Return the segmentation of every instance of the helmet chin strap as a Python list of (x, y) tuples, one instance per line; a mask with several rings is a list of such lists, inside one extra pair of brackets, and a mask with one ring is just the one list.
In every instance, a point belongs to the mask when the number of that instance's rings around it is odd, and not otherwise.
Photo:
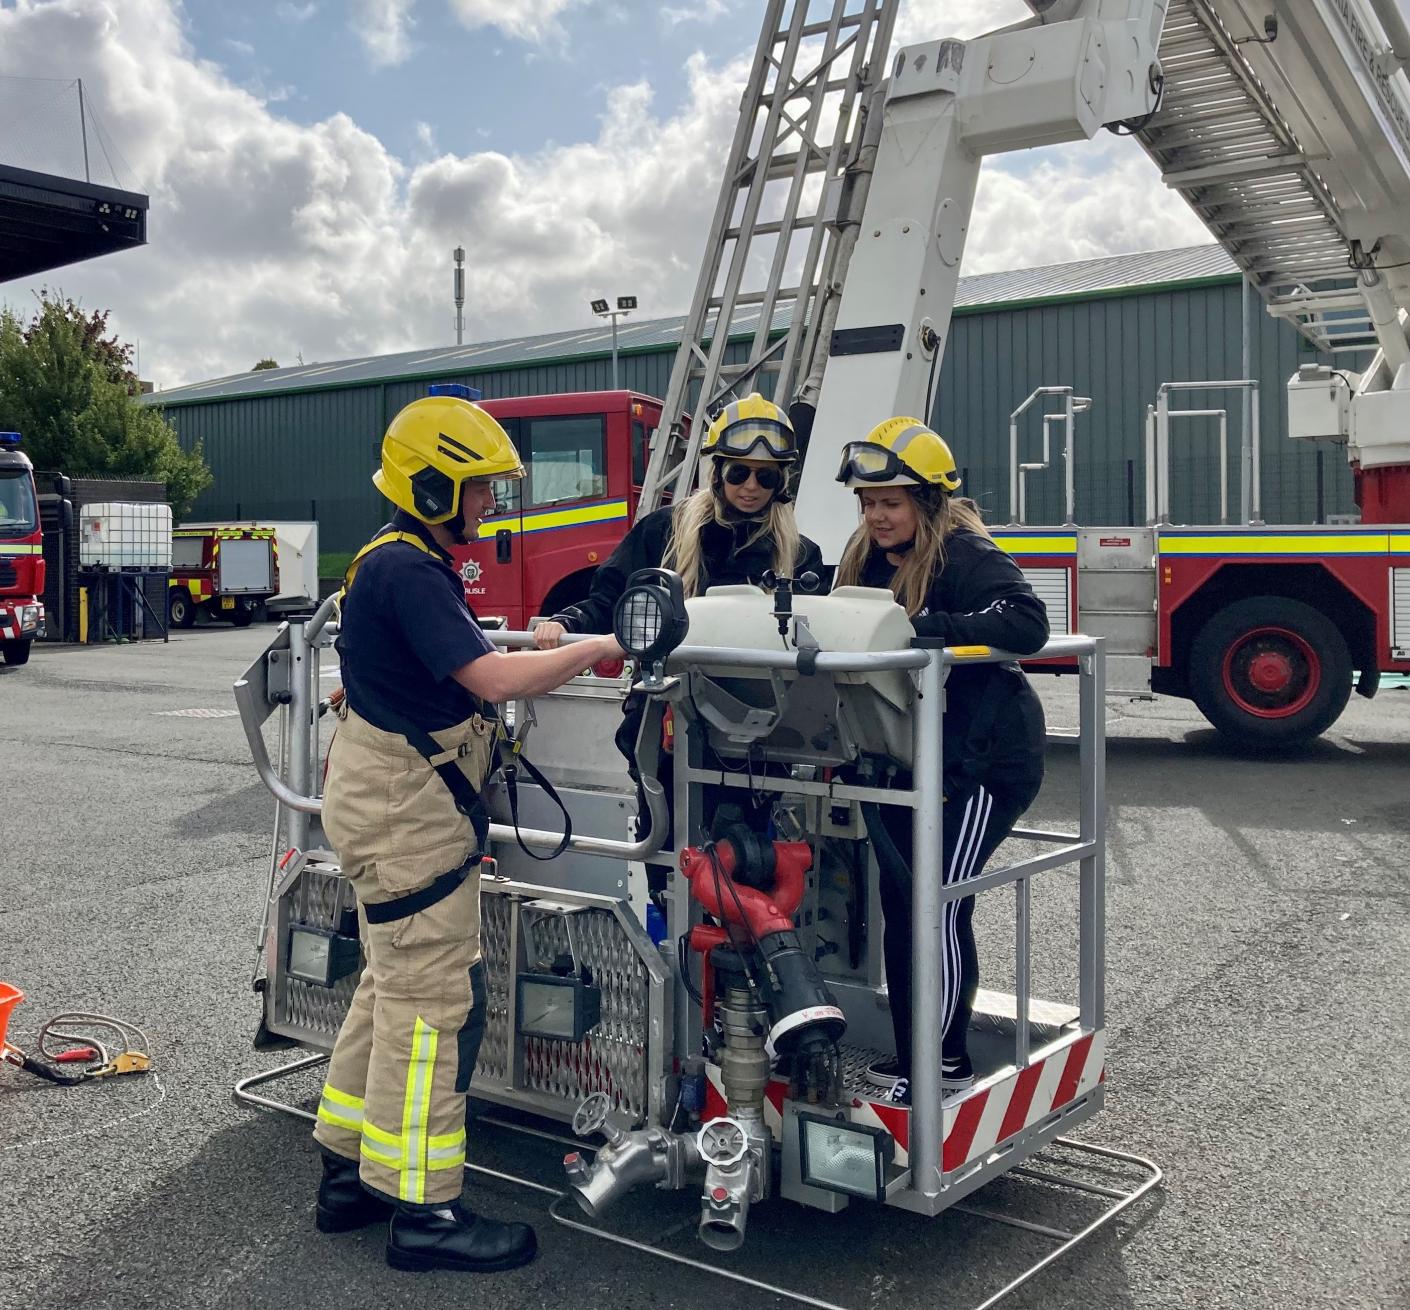
[(460, 507), (456, 515), (451, 519), (446, 521), (444, 525), (457, 545), (465, 546), (472, 544), (466, 534), (465, 504), (462, 496)]

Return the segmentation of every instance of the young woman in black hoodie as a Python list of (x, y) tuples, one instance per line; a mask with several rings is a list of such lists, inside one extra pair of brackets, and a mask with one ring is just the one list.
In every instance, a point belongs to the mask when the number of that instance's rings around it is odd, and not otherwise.
[[(918, 420), (898, 416), (877, 426), (865, 440), (845, 446), (838, 480), (857, 492), (862, 520), (840, 559), (835, 584), (889, 588), (910, 615), (916, 633), (951, 646), (982, 645), (1024, 656), (1041, 650), (1050, 632), (1045, 608), (1010, 557), (993, 542), (973, 502), (953, 496), (960, 486), (954, 454), (939, 436)], [(944, 720), (944, 884), (975, 878), (1037, 794), (1043, 777), (1044, 720), (1040, 702), (1016, 663), (957, 665), (947, 678)], [(912, 1068), (911, 929), (912, 883), (912, 811), (908, 808), (868, 805), (863, 808), (877, 858), (885, 926), (884, 950), (897, 1056), (868, 1070), (872, 1083), (891, 1089), (891, 1099), (908, 1104)], [(966, 1039), (980, 974), (972, 924), (973, 895), (945, 905), (942, 941), (944, 956), (942, 1087), (945, 1096), (957, 1095), (975, 1082)], [(911, 779), (898, 773), (895, 785), (909, 787)]]
[[(701, 449), (709, 461), (709, 484), (683, 500), (641, 516), (593, 578), (588, 596), (535, 626), (535, 645), (544, 650), (557, 646), (565, 633), (611, 633), (615, 607), (633, 573), (642, 568), (668, 568), (680, 574), (686, 598), (701, 594), (713, 586), (760, 582), (766, 573), (797, 578), (810, 572), (822, 577), (823, 565), (817, 545), (799, 534), (788, 489), (788, 474), (797, 457), (797, 439), (785, 413), (756, 392), (725, 407), (710, 425)], [(644, 709), (644, 698), (631, 695), (624, 705), (624, 721), (615, 738), (635, 778), (634, 751)]]

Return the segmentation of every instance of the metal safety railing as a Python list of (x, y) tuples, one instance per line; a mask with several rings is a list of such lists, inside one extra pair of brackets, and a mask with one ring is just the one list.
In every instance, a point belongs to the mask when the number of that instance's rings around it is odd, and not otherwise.
[[(237, 707), (257, 774), (281, 807), (286, 845), (303, 851), (308, 848), (311, 818), (322, 814), (322, 799), (316, 784), (320, 717), (327, 707), (319, 692), (319, 651), (331, 646), (337, 630), (334, 621), (336, 598), (328, 598), (308, 621), (283, 625), (279, 636), (232, 687)], [(574, 833), (567, 848), (581, 854), (628, 860), (645, 859), (660, 850), (667, 833), (667, 808), (663, 790), (653, 779), (646, 779), (643, 788), (651, 824), (646, 836), (635, 841)], [(557, 849), (562, 833), (491, 823), (490, 840), (519, 841), (537, 849)], [(282, 709), (287, 719), (281, 735), (280, 768), (272, 762), (262, 728), (267, 719)], [(524, 646), (532, 643), (532, 634), (491, 631), (486, 634), (502, 646)]]
[[(942, 1002), (947, 970), (941, 936), (946, 904), (1011, 885), (1015, 887), (1015, 987), (1017, 1022), (1014, 1037), (1014, 1066), (1021, 1070), (1031, 1062), (1029, 1023), (1032, 998), (1031, 883), (1041, 875), (1075, 864), (1079, 866), (1078, 1024), (1082, 1033), (1092, 1033), (1104, 1026), (1105, 914), (1105, 679), (1103, 638), (1056, 637), (1031, 659), (1075, 659), (1079, 677), (1079, 796), (1077, 832), (1014, 828), (1013, 838), (1049, 844), (1055, 849), (946, 887), (944, 882), (943, 815), (937, 800), (943, 792), (943, 712), (925, 712), (924, 706), (943, 706), (945, 684), (952, 668), (970, 664), (1012, 662), (1016, 656), (983, 648), (976, 654), (941, 648), (817, 655), (817, 673), (849, 673), (907, 669), (916, 675), (919, 710), (913, 717), (914, 754), (910, 789), (779, 778), (756, 772), (746, 780), (682, 762), (681, 744), (695, 729), (677, 720), (677, 828), (683, 824), (680, 790), (694, 783), (903, 806), (912, 809), (914, 894), (912, 914), (915, 1075), (911, 1084), (909, 1184), (892, 1195), (897, 1204), (933, 1215), (950, 1203), (945, 1194), (957, 1180), (943, 1169), (943, 1126), (941, 1081)], [(704, 661), (714, 670), (760, 670), (800, 673), (798, 651), (680, 647), (670, 658), (669, 667)], [(687, 927), (688, 893), (680, 892), (669, 931), (677, 935)]]
[[(1092, 398), (1075, 396), (1072, 386), (1052, 386), (1038, 387), (1012, 412), (1009, 419), (1010, 467), (1010, 520), (1015, 526), (1027, 523), (1027, 478), (1029, 474), (1047, 470), (1051, 465), (1051, 426), (1061, 424), (1063, 429), (1064, 493), (1064, 524), (1075, 524), (1075, 414), (1089, 412), (1092, 406)], [(1049, 396), (1062, 396), (1062, 410), (1042, 413), (1043, 456), (1040, 462), (1019, 462), (1019, 420), (1032, 405)]]
[(1171, 409), (1170, 394), (1180, 391), (1231, 391), (1247, 393), (1250, 401), (1244, 410), (1248, 421), (1241, 425), (1240, 466), (1240, 522), (1252, 525), (1261, 524), (1261, 446), (1258, 380), (1251, 379), (1163, 382), (1158, 389), (1156, 404), (1147, 409), (1145, 449), (1146, 475), (1146, 512), (1148, 524), (1163, 524), (1171, 522), (1170, 455), (1170, 431), (1172, 419), (1218, 416), (1220, 420), (1220, 523), (1228, 521), (1227, 411), (1213, 408)]

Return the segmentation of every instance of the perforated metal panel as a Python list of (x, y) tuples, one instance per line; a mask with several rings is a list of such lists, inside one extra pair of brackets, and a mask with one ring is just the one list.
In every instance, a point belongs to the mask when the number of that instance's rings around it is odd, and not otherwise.
[[(517, 1070), (513, 1010), (515, 967), (515, 917), (524, 898), (486, 881), (481, 895), (481, 942), (487, 982), (487, 1017), (474, 1083), (495, 1099), (513, 1101), (517, 1092), (534, 1093), (536, 1109), (546, 1109), (545, 1100), (556, 1101), (566, 1118), (588, 1094), (604, 1091), (619, 1110), (638, 1122), (651, 1110), (650, 1007), (654, 982), (636, 944), (609, 909), (585, 908), (572, 915), (576, 954), (602, 992), (601, 1023), (580, 1043), (525, 1038)], [(270, 1028), (320, 1049), (331, 1050), (357, 987), (357, 973), (326, 989), (287, 977), (287, 925), (293, 921), (331, 929), (352, 895), (340, 871), (330, 866), (310, 864), (284, 897)], [(569, 949), (566, 921), (561, 915), (527, 915), (521, 920), (526, 960), (542, 968)]]
[[(579, 1044), (536, 1038), (525, 1039), (524, 1084), (531, 1090), (562, 1098), (567, 1106), (574, 1106), (591, 1093), (602, 1091), (611, 1098), (615, 1106), (636, 1120), (647, 1112), (648, 974), (642, 961), (610, 912), (590, 910), (573, 915), (573, 931), (580, 964), (585, 965), (602, 994), (601, 1024)], [(560, 916), (529, 918), (529, 955), (546, 961), (569, 950), (567, 920)]]
[[(283, 1026), (292, 1028), (301, 1039), (331, 1048), (357, 987), (360, 970), (340, 980), (330, 989), (282, 975), (282, 969), (287, 957), (286, 937), (279, 943), (282, 987), (277, 992)], [(353, 903), (353, 895), (339, 869), (329, 866), (310, 863), (303, 871), (286, 899), (289, 920), (330, 930), (335, 928), (342, 908)]]
[(499, 895), (485, 895), (481, 890), (481, 949), (486, 969), (488, 1000), (486, 1024), (475, 1075), (476, 1080), (484, 1078), (506, 1086), (510, 1080), (512, 1058), (510, 984), (513, 974), (511, 950), (511, 919), (514, 903), (510, 898)]

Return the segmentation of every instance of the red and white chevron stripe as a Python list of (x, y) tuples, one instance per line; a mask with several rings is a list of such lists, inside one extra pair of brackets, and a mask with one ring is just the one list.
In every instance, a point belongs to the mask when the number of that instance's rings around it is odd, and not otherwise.
[[(987, 1086), (982, 1085), (967, 1095), (947, 1102), (943, 1111), (942, 1169), (947, 1173), (984, 1156), (999, 1144), (1085, 1095), (1105, 1079), (1104, 1055), (1105, 1031), (1099, 1030), (1055, 1051), (1048, 1057)], [(896, 1141), (896, 1164), (908, 1164), (910, 1109), (887, 1102), (858, 1099), (853, 1101), (852, 1122), (884, 1127)]]
[[(947, 1173), (980, 1158), (1002, 1142), (1084, 1096), (1105, 1079), (1105, 1031), (1082, 1036), (1043, 1059), (992, 1084), (980, 1086), (966, 1096), (946, 1102), (943, 1112), (943, 1168)], [(857, 1098), (852, 1102), (851, 1121), (885, 1129), (895, 1139), (895, 1162), (903, 1166), (908, 1163), (910, 1108), (888, 1102)], [(777, 1141), (782, 1139), (782, 1105), (789, 1088), (785, 1081), (774, 1079), (765, 1090), (764, 1120)], [(718, 1066), (706, 1064), (707, 1082), (704, 1121), (728, 1114)]]

